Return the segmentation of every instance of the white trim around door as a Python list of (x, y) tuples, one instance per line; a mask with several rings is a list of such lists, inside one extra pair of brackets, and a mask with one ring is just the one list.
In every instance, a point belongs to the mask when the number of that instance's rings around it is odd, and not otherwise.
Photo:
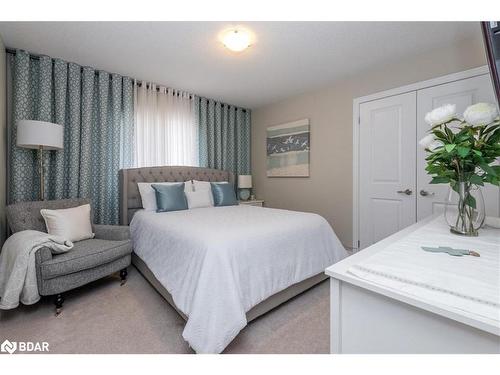
[(359, 250), (359, 240), (360, 236), (359, 229), (359, 148), (360, 104), (383, 98), (406, 93), (465, 79), (487, 74), (489, 74), (489, 70), (487, 66), (480, 67), (435, 78), (384, 91), (353, 99), (353, 241), (352, 245), (353, 251)]

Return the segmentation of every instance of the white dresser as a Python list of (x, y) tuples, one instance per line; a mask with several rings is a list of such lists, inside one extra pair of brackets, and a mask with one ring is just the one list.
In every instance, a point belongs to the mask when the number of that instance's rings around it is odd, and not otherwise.
[[(500, 230), (490, 228), (482, 230), (478, 238), (458, 237), (447, 232), (445, 226), (434, 216), (409, 227), (329, 267), (325, 273), (331, 277), (330, 292), (331, 303), (330, 348), (332, 353), (500, 353), (500, 307), (494, 304), (478, 305), (478, 310), (473, 309), (477, 301), (459, 299), (460, 294), (445, 292), (447, 286), (455, 277), (448, 268), (440, 275), (441, 266), (432, 276), (433, 285), (443, 283), (443, 291), (417, 282), (407, 284), (404, 276), (384, 279), (375, 272), (371, 274), (358, 274), (357, 269), (368, 269), (364, 265), (373, 263), (373, 259), (384, 259), (385, 254), (398, 254), (397, 250), (406, 243), (412, 244), (415, 265), (424, 258), (438, 262), (451, 262), (454, 267), (474, 264), (474, 260), (463, 257), (452, 257), (446, 254), (420, 253), (416, 250), (421, 245), (416, 243), (416, 238), (422, 238), (424, 245), (429, 246), (429, 237), (437, 233), (440, 243), (447, 242), (460, 249), (466, 243), (483, 254), (481, 261), (484, 269), (485, 261), (490, 277), (486, 280), (494, 280), (489, 284), (480, 284), (490, 291), (497, 291), (500, 283), (499, 263), (500, 245)], [(407, 270), (400, 266), (401, 275), (409, 274), (416, 268), (412, 264)], [(474, 275), (473, 268), (465, 268), (470, 274)], [(472, 285), (466, 290), (470, 294), (474, 290)], [(419, 280), (418, 272), (413, 278)], [(478, 296), (482, 295), (483, 290), (478, 292)], [(421, 235), (428, 232), (429, 236)], [(455, 290), (453, 284), (450, 289)]]

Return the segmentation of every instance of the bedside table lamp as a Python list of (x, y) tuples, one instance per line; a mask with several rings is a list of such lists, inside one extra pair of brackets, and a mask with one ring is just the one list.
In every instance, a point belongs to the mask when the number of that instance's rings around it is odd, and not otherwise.
[(63, 126), (56, 124), (47, 122), (30, 120), (19, 120), (17, 124), (17, 146), (20, 147), (38, 150), (40, 186), (40, 200), (45, 200), (44, 185), (44, 165), (43, 150), (59, 150), (63, 149)]
[(244, 201), (248, 200), (250, 196), (250, 190), (252, 187), (252, 176), (250, 175), (240, 175), (239, 174), (238, 179), (239, 198)]

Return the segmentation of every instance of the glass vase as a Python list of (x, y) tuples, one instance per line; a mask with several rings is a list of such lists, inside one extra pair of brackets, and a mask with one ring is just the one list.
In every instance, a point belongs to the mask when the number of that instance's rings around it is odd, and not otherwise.
[(449, 226), (452, 233), (468, 236), (477, 236), (479, 230), (483, 224), (485, 219), (485, 208), (483, 196), (479, 186), (466, 182), (458, 182), (455, 186), (450, 188), (445, 206), (445, 218)]

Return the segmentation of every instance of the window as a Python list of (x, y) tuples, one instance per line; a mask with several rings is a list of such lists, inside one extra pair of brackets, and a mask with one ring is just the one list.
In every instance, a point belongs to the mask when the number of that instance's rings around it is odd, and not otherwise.
[(175, 165), (198, 166), (198, 128), (196, 119), (194, 95), (187, 93), (151, 84), (135, 84), (134, 108), (135, 126), (135, 158), (137, 167), (143, 167), (167, 165)]

